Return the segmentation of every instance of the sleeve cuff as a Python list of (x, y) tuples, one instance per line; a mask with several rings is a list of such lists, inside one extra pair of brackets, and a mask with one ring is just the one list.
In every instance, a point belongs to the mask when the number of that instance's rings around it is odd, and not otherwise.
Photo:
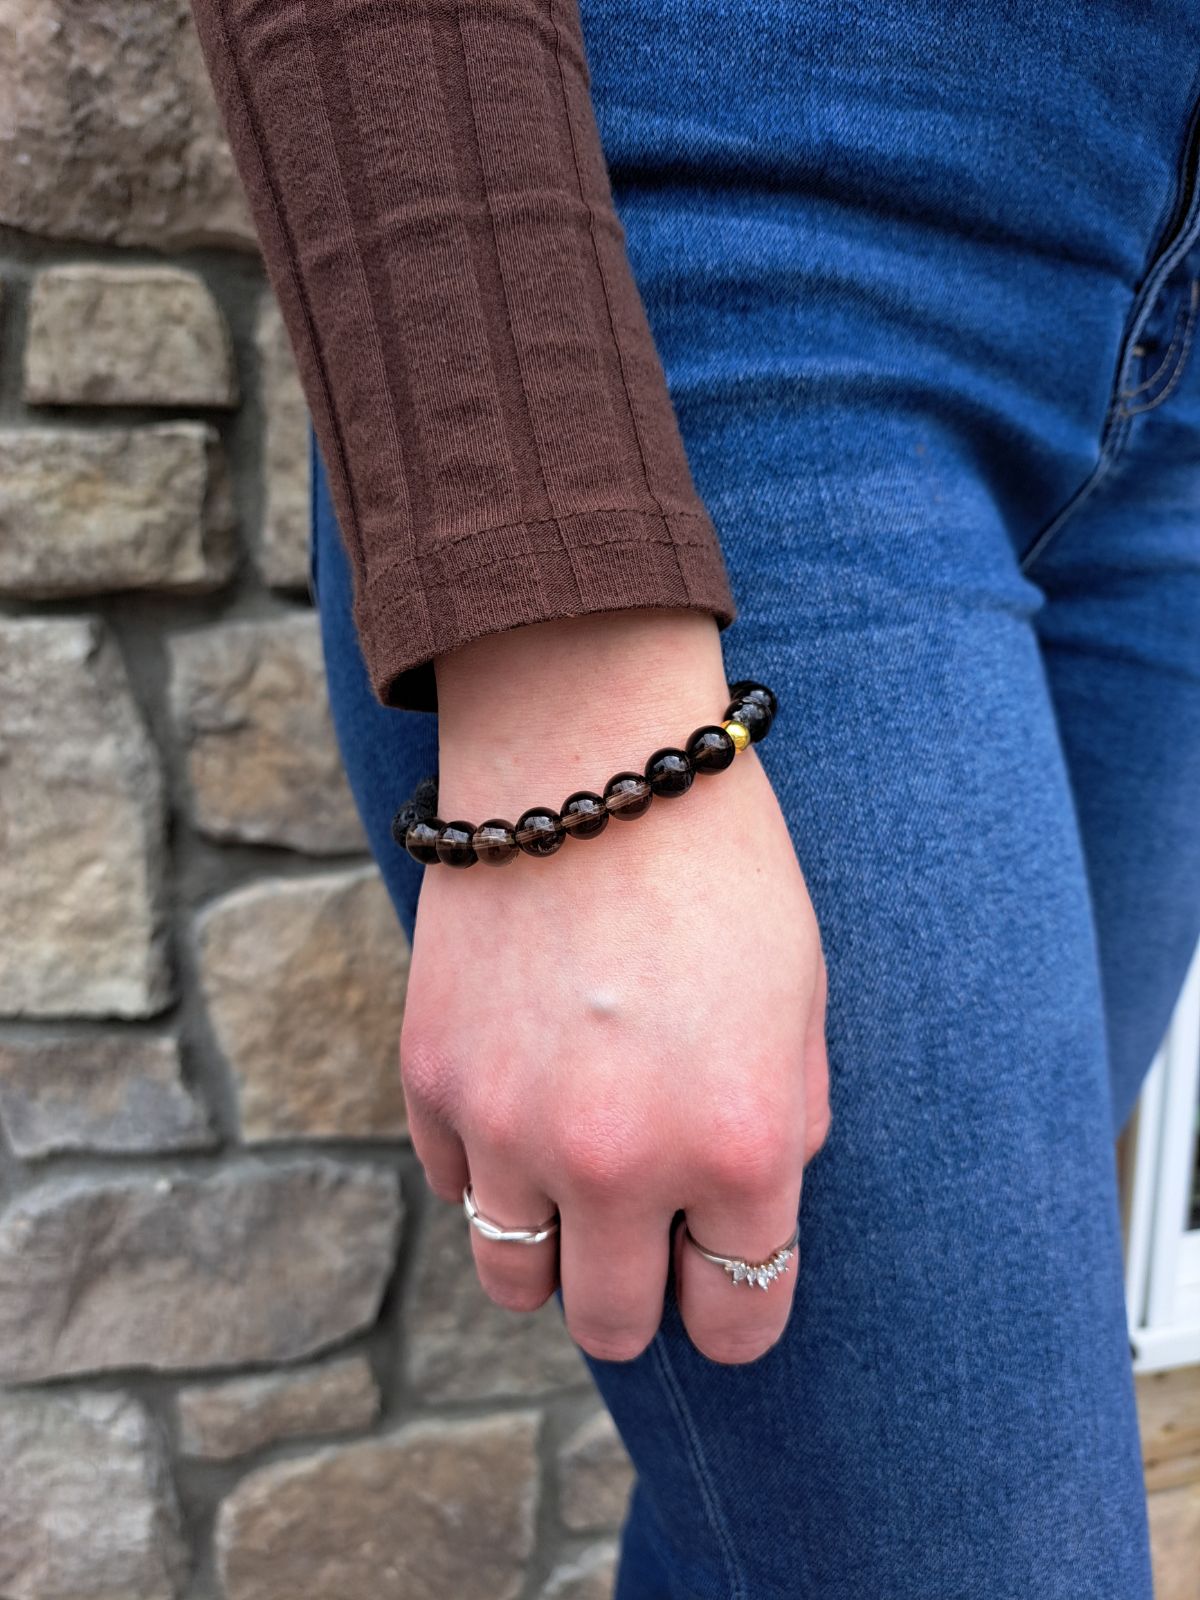
[(736, 609), (716, 534), (708, 514), (702, 510), (652, 511), (640, 509), (588, 511), (478, 532), (440, 545), (416, 561), (401, 561), (371, 571), (356, 596), (355, 619), (374, 693), (385, 705), (402, 709), (436, 711), (434, 658), (487, 635), (522, 625), (610, 610), (680, 607), (711, 612), (722, 629), (734, 619)]

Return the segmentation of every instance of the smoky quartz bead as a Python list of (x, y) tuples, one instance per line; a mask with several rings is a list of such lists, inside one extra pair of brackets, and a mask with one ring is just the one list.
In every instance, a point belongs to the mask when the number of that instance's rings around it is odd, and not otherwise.
[(392, 837), (424, 866), (440, 862), (461, 869), (482, 860), (493, 866), (508, 864), (521, 852), (537, 857), (555, 854), (569, 836), (590, 840), (604, 831), (611, 816), (623, 821), (645, 816), (656, 796), (672, 798), (688, 792), (697, 774), (711, 775), (728, 769), (738, 752), (767, 736), (778, 708), (776, 697), (766, 685), (743, 679), (732, 686), (723, 725), (707, 724), (693, 730), (684, 748), (662, 747), (651, 755), (642, 772), (622, 770), (609, 779), (602, 794), (580, 789), (567, 797), (560, 812), (538, 805), (523, 812), (515, 825), (496, 817), (477, 825), (462, 821), (443, 822), (438, 815), (438, 782), (435, 775), (422, 781), (391, 821)]
[(730, 687), (730, 701), (752, 701), (761, 705), (768, 711), (772, 719), (777, 714), (778, 706), (777, 698), (772, 690), (766, 686), (750, 680), (741, 680)]
[(697, 774), (710, 775), (726, 770), (732, 763), (736, 754), (736, 747), (732, 739), (725, 729), (717, 725), (706, 725), (694, 731), (687, 742), (686, 751)]
[(475, 830), (474, 824), (463, 821), (452, 821), (445, 824), (438, 833), (436, 845), (436, 854), (438, 861), (450, 867), (465, 868), (475, 864), (477, 857), (472, 841)]
[(649, 782), (643, 774), (627, 771), (615, 774), (606, 784), (603, 797), (608, 813), (619, 820), (631, 820), (645, 814), (651, 803), (653, 795)]
[(561, 808), (561, 822), (569, 837), (591, 839), (600, 834), (608, 824), (609, 816), (603, 797), (590, 791), (577, 791), (568, 797)]
[(564, 842), (566, 834), (561, 817), (552, 808), (534, 807), (525, 811), (518, 820), (515, 829), (516, 842), (522, 850), (532, 856), (548, 856), (556, 852)]
[(769, 732), (773, 718), (766, 706), (755, 700), (747, 699), (739, 699), (731, 702), (725, 713), (725, 720), (738, 722), (746, 729), (752, 743), (757, 743)]
[(668, 747), (657, 751), (648, 759), (645, 769), (645, 776), (655, 796), (671, 797), (684, 794), (691, 787), (695, 774), (691, 759), (684, 750)]
[(432, 865), (438, 861), (437, 846), (439, 834), (445, 825), (439, 817), (417, 819), (408, 826), (404, 840), (404, 846), (412, 857), (423, 865)]
[(497, 866), (506, 864), (514, 860), (519, 852), (514, 826), (504, 819), (494, 818), (484, 822), (475, 830), (472, 840), (472, 845), (479, 860), (487, 864)]

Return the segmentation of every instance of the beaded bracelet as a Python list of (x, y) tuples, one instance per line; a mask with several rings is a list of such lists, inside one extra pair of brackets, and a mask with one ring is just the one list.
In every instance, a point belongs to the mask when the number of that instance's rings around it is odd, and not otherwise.
[(744, 680), (734, 685), (723, 722), (695, 729), (683, 749), (664, 747), (649, 757), (642, 773), (622, 770), (609, 779), (602, 794), (578, 790), (565, 800), (560, 811), (537, 805), (525, 811), (515, 825), (496, 817), (476, 826), (464, 821), (445, 822), (437, 816), (438, 788), (436, 777), (426, 778), (392, 820), (392, 837), (420, 864), (466, 868), (480, 860), (497, 867), (509, 863), (521, 851), (540, 858), (554, 854), (568, 837), (591, 840), (605, 830), (610, 817), (628, 821), (646, 814), (654, 797), (675, 797), (686, 793), (697, 774), (708, 776), (728, 769), (736, 754), (767, 735), (777, 710), (776, 695), (763, 685)]

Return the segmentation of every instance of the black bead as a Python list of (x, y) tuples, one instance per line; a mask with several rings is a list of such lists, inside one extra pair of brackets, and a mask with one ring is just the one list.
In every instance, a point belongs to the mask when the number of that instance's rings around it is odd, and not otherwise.
[(562, 824), (569, 836), (581, 839), (590, 839), (600, 834), (607, 825), (609, 818), (603, 797), (589, 791), (577, 791), (568, 797), (561, 809)]
[(762, 705), (770, 714), (772, 718), (777, 714), (778, 708), (777, 698), (772, 690), (766, 686), (750, 680), (740, 680), (730, 688), (730, 701), (750, 700)]
[(479, 860), (491, 865), (504, 865), (515, 859), (519, 851), (513, 825), (503, 819), (494, 818), (484, 822), (475, 830), (472, 840), (472, 845)]
[(411, 824), (407, 831), (404, 844), (409, 854), (422, 865), (430, 865), (438, 863), (437, 840), (440, 832), (444, 825), (441, 819), (435, 817), (421, 819)]
[(718, 725), (706, 725), (694, 731), (687, 743), (686, 750), (697, 774), (709, 775), (726, 770), (734, 760), (736, 753), (736, 746), (727, 731)]
[(557, 812), (548, 807), (534, 807), (525, 811), (518, 820), (515, 830), (516, 841), (522, 850), (533, 856), (548, 856), (556, 852), (564, 842), (566, 835), (562, 820)]
[(625, 770), (616, 774), (606, 784), (603, 797), (608, 813), (619, 820), (631, 820), (644, 814), (651, 804), (653, 793), (645, 775)]
[(690, 758), (685, 751), (669, 747), (658, 750), (648, 759), (645, 769), (645, 775), (653, 793), (658, 796), (671, 797), (681, 795), (691, 787), (695, 774)]
[(436, 848), (437, 857), (440, 862), (450, 867), (465, 868), (475, 864), (477, 857), (472, 842), (475, 829), (473, 824), (463, 821), (453, 821), (445, 824), (438, 833)]
[(752, 743), (757, 743), (769, 732), (773, 718), (768, 709), (757, 701), (744, 699), (731, 702), (725, 713), (725, 720), (737, 721), (746, 728)]

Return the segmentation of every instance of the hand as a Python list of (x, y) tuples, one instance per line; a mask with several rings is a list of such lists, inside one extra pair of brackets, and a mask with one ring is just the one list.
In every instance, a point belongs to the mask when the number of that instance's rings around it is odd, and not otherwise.
[[(533, 1226), (559, 1209), (560, 1236), (535, 1246), (490, 1242), (471, 1230), (477, 1270), (489, 1296), (519, 1311), (541, 1306), (561, 1279), (566, 1325), (579, 1346), (598, 1359), (632, 1359), (651, 1341), (661, 1318), (673, 1214), (683, 1208), (696, 1239), (718, 1253), (763, 1260), (793, 1233), (804, 1166), (828, 1132), (824, 965), (814, 915), (780, 808), (752, 746), (723, 774), (697, 778), (686, 796), (656, 799), (642, 819), (611, 822), (597, 840), (570, 840), (549, 860), (522, 856), (509, 866), (428, 869), (420, 898), (400, 1057), (414, 1145), (435, 1193), (457, 1204), (469, 1175), (482, 1213), (508, 1226)], [(537, 625), (484, 639), (439, 662), (440, 816), (480, 821), (591, 788), (721, 716), (728, 698), (715, 623), (692, 612), (625, 612)], [(719, 1362), (744, 1362), (764, 1353), (783, 1333), (794, 1292), (796, 1263), (764, 1292), (737, 1284), (687, 1244), (680, 1228), (675, 1243), (680, 1312), (697, 1348)]]

